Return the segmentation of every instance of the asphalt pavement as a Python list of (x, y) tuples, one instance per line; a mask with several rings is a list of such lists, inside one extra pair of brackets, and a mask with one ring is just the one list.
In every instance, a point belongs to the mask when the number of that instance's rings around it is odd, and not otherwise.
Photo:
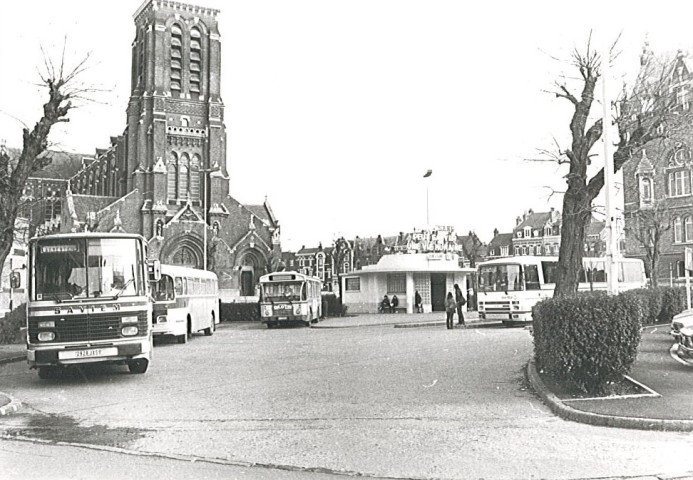
[[(690, 401), (693, 395), (693, 364), (688, 364), (677, 358), (672, 349), (673, 343), (668, 324), (644, 327), (638, 355), (629, 377), (641, 387), (641, 393), (627, 396), (588, 399), (565, 398), (549, 390), (536, 370), (532, 360), (528, 359), (526, 372), (530, 385), (555, 414), (567, 419), (590, 424), (627, 428), (685, 431), (693, 431), (693, 412)], [(418, 314), (397, 314), (355, 315), (324, 319), (312, 328), (345, 328), (387, 326), (395, 328), (445, 328), (444, 312)], [(0, 370), (3, 363), (25, 361), (25, 344), (0, 345)], [(525, 328), (530, 336), (530, 331), (525, 327), (503, 327), (500, 322), (479, 321), (475, 312), (469, 312), (466, 316), (466, 328)], [(20, 399), (13, 399), (10, 395), (0, 392), (0, 415), (10, 414), (21, 408)]]

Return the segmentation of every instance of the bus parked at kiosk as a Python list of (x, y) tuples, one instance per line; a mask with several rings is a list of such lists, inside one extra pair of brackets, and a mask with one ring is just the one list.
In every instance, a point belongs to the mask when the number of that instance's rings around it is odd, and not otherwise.
[(292, 271), (286, 272), (276, 272), (265, 275), (260, 278), (260, 304), (261, 322), (266, 324), (270, 328), (283, 324), (291, 324), (302, 323), (308, 326), (317, 322), (322, 315), (321, 295), (322, 283), (320, 279)]
[[(480, 263), (477, 268), (478, 276), (478, 309), (480, 319), (499, 319), (505, 323), (528, 322), (532, 320), (532, 307), (545, 298), (551, 298), (554, 293), (558, 263), (558, 257), (538, 256), (514, 256), (495, 259)], [(644, 288), (647, 283), (643, 261), (638, 258), (615, 258), (618, 275), (617, 288), (619, 292), (631, 289)], [(606, 257), (583, 257), (583, 266), (578, 291), (606, 290)]]
[(216, 274), (209, 271), (181, 266), (161, 264), (161, 278), (152, 284), (154, 302), (153, 313), (153, 335), (158, 336), (174, 336), (179, 343), (186, 343), (193, 332), (203, 331), (208, 336), (213, 334), (219, 321), (219, 301), (218, 280)]
[(96, 233), (85, 232), (42, 236), (30, 239), (27, 272), (27, 359), (29, 367), (38, 369), (39, 377), (43, 379), (58, 376), (67, 365), (100, 362), (126, 364), (132, 374), (146, 373), (151, 357), (152, 345), (151, 317), (152, 313), (149, 274), (155, 279), (159, 276), (158, 261), (147, 264), (147, 241), (140, 235), (120, 233)]

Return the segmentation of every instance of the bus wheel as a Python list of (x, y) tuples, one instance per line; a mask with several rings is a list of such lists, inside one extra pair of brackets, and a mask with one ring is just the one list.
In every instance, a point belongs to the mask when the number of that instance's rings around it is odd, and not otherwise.
[(62, 371), (61, 367), (51, 366), (42, 366), (38, 368), (38, 374), (39, 378), (44, 380), (51, 379), (60, 378)]
[(209, 336), (213, 335), (213, 334), (215, 330), (215, 320), (214, 315), (212, 312), (211, 319), (211, 323), (210, 327), (204, 329), (204, 335)]
[(135, 374), (142, 374), (146, 372), (148, 368), (149, 361), (146, 359), (135, 359), (137, 360), (132, 360), (128, 362), (128, 366), (130, 373)]

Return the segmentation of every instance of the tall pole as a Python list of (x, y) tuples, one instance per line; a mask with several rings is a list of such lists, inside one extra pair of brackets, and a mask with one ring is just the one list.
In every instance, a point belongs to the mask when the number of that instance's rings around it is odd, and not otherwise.
[(426, 224), (430, 226), (429, 213), (429, 183), (430, 182), (426, 181)]
[(603, 117), (604, 173), (605, 189), (606, 223), (607, 236), (606, 249), (607, 291), (610, 294), (617, 294), (617, 267), (614, 257), (617, 252), (617, 247), (615, 225), (614, 170), (612, 148), (610, 137), (611, 121), (611, 105), (610, 98), (608, 94), (608, 84), (610, 53), (610, 49), (608, 43), (606, 43), (603, 51), (602, 60), (602, 95)]
[[(427, 228), (430, 224), (429, 213), (429, 182), (425, 180), (426, 184), (426, 222)], [(424, 174), (423, 178), (426, 179), (430, 177), (432, 174), (432, 170), (430, 169)]]
[(203, 195), (203, 217), (204, 221), (203, 230), (203, 269), (207, 271), (207, 177), (210, 169), (204, 169)]

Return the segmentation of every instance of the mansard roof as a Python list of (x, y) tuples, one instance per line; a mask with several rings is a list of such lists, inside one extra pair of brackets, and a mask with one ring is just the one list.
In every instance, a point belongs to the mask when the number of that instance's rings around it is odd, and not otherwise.
[(524, 227), (529, 227), (533, 229), (543, 228), (546, 225), (551, 223), (551, 212), (534, 212), (527, 215), (514, 229), (514, 231), (520, 230), (526, 228)]

